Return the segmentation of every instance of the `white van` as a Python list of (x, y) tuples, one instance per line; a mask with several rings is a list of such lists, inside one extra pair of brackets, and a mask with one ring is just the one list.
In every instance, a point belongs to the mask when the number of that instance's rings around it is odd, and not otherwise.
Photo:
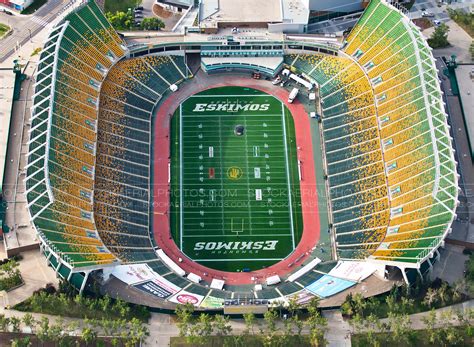
[(299, 89), (297, 88), (293, 88), (293, 89), (289, 95), (288, 102), (291, 103), (292, 103), (298, 94), (299, 93)]

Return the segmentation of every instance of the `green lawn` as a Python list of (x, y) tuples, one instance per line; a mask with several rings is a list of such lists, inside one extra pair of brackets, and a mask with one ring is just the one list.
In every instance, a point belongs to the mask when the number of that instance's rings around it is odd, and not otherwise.
[[(184, 101), (173, 117), (171, 127), (171, 187), (172, 191), (171, 210), (171, 229), (174, 240), (184, 253), (197, 262), (209, 267), (229, 271), (254, 270), (274, 264), (289, 255), (295, 248), (301, 238), (302, 228), (302, 219), (295, 137), (293, 119), (289, 111), (280, 101), (269, 95), (253, 89), (238, 87), (225, 87), (205, 91)], [(235, 135), (235, 128), (240, 125), (245, 129), (242, 136)]]
[(7, 33), (10, 28), (10, 27), (4, 24), (0, 23), (0, 38), (1, 38)]
[(133, 8), (141, 4), (141, 0), (105, 0), (104, 11), (105, 12), (110, 12), (114, 13), (118, 11), (122, 12), (126, 12), (130, 8), (134, 9)]

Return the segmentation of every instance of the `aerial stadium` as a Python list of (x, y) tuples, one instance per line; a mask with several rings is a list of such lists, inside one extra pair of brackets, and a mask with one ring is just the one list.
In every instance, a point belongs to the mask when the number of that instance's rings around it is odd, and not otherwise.
[(92, 280), (100, 283), (105, 293), (163, 309), (190, 302), (198, 309), (229, 309), (244, 306), (257, 310), (295, 298), (303, 304), (315, 296), (326, 299), (355, 287), (371, 276), (383, 280), (397, 276), (407, 283), (431, 267), (451, 227), (458, 199), (458, 176), (439, 82), (431, 50), (419, 30), (401, 9), (384, 0), (372, 0), (346, 38), (282, 33), (286, 21), (249, 17), (249, 24), (221, 13), (216, 20), (200, 11), (201, 30), (178, 36), (164, 36), (162, 42), (128, 44), (112, 27), (94, 1), (83, 1), (55, 24), (45, 42), (37, 70), (25, 180), (29, 214), (48, 264), (81, 292)]

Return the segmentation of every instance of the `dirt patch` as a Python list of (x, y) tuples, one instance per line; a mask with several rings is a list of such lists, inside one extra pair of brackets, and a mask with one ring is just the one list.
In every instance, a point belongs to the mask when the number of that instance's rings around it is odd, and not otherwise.
[(157, 16), (164, 19), (164, 18), (168, 18), (172, 16), (174, 13), (170, 11), (167, 10), (161, 6), (157, 4), (154, 4), (153, 7), (153, 13)]
[(413, 20), (413, 23), (417, 26), (422, 30), (424, 30), (433, 26), (433, 24), (431, 20), (427, 18), (418, 18)]
[(167, 10), (161, 6), (157, 4), (154, 4), (152, 8), (153, 14), (159, 18), (165, 23), (165, 27), (164, 30), (166, 31), (170, 31), (176, 24), (182, 16), (182, 14), (175, 13), (171, 11)]

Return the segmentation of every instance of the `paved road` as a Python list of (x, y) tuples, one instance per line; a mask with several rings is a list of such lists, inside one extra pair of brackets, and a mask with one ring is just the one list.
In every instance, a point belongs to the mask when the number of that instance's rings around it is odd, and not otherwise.
[(472, 8), (473, 4), (473, 0), (464, 0), (452, 1), (452, 3), (448, 5), (444, 4), (439, 6), (438, 7), (437, 0), (417, 0), (413, 6), (410, 11), (410, 18), (420, 18), (422, 14), (422, 9), (429, 13), (431, 13), (435, 16), (429, 18), (432, 20), (438, 20), (441, 22), (446, 22), (450, 19), (448, 14), (446, 10), (447, 7), (454, 9), (462, 9), (468, 12)]
[[(0, 41), (0, 63), (2, 62), (15, 53), (15, 47), (21, 46), (27, 42), (52, 21), (56, 19), (57, 15), (63, 11), (67, 4), (75, 1), (59, 0), (50, 0), (32, 15), (24, 16), (20, 15), (14, 16), (10, 16), (0, 12), (0, 21), (8, 24), (13, 29), (13, 33)], [(42, 42), (39, 46), (43, 46)]]
[[(354, 26), (358, 19), (359, 13), (320, 22), (309, 24), (307, 28), (307, 33), (340, 33)], [(447, 6), (445, 4), (438, 7), (437, 0), (417, 0), (409, 12), (409, 17), (413, 19), (422, 17), (422, 9), (434, 15), (429, 19), (433, 20), (438, 20), (441, 22), (449, 22), (449, 16), (446, 10)], [(459, 0), (458, 2), (454, 2), (448, 6), (454, 9), (462, 9), (466, 11), (471, 11), (473, 4), (473, 0)]]

